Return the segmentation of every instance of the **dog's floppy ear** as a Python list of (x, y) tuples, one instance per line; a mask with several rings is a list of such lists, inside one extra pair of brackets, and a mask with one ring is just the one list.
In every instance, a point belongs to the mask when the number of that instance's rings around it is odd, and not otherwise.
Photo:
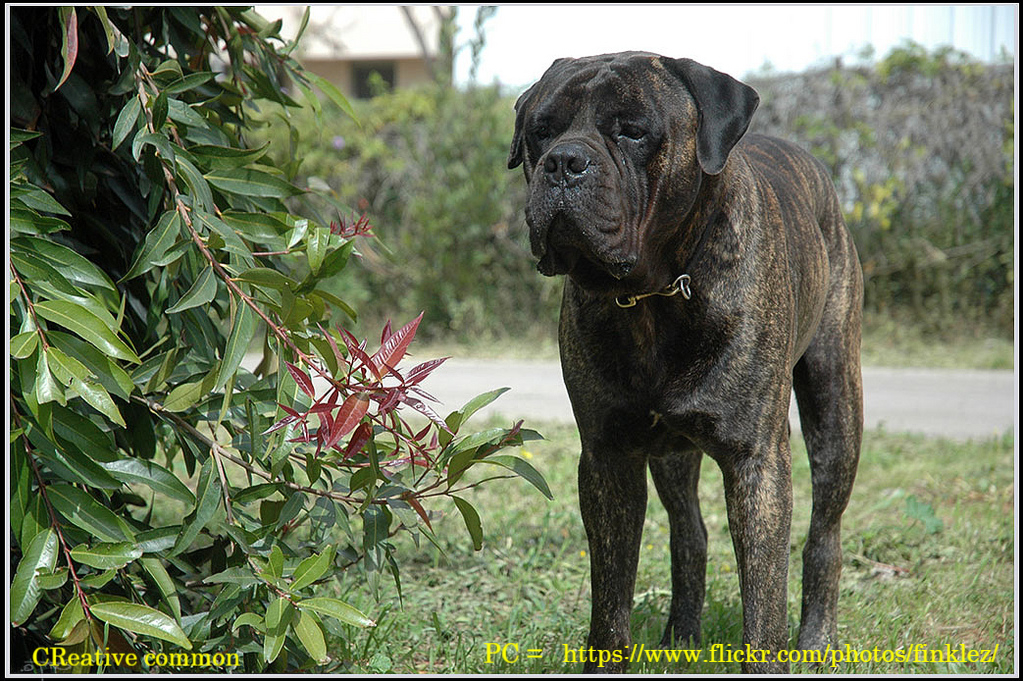
[(515, 105), (516, 116), (513, 136), (508, 161), (508, 168), (512, 170), (524, 162), (523, 140), (523, 124), (525, 104), (538, 85), (534, 84), (519, 97)]
[(571, 58), (559, 58), (554, 61), (541, 78), (523, 93), (518, 99), (515, 105), (516, 117), (514, 131), (508, 161), (508, 168), (513, 169), (524, 162), (525, 154), (523, 141), (525, 112), (530, 98), (537, 93), (543, 80), (554, 73), (555, 79), (560, 71), (577, 60)]
[(697, 139), (697, 159), (706, 174), (715, 175), (721, 172), (733, 147), (744, 136), (759, 102), (759, 96), (753, 88), (727, 75), (689, 59), (666, 60), (668, 66), (683, 82), (696, 102), (699, 116)]

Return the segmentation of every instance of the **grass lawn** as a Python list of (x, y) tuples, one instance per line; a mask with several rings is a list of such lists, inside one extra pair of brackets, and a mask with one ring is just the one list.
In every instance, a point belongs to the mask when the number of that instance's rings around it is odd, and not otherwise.
[[(1014, 669), (1014, 472), (1012, 436), (970, 444), (869, 431), (865, 437), (857, 483), (844, 523), (844, 560), (839, 610), (840, 650), (859, 652), (860, 660), (843, 660), (824, 671), (842, 673), (1012, 673)], [(522, 480), (497, 481), (466, 495), (482, 515), (485, 537), (484, 549), (473, 553), (469, 536), (453, 505), (434, 526), (443, 552), (427, 544), (417, 551), (408, 540), (400, 539), (401, 605), (392, 581), (382, 579), (375, 602), (363, 586), (344, 596), (380, 622), (372, 632), (350, 630), (336, 642), (336, 654), (360, 670), (401, 673), (576, 673), (582, 666), (566, 659), (566, 648), (577, 650), (585, 644), (589, 613), (589, 579), (585, 537), (578, 512), (575, 472), (579, 444), (574, 427), (537, 427), (547, 440), (527, 444), (526, 455), (545, 476), (556, 498), (550, 502)], [(631, 672), (737, 673), (740, 665), (708, 660), (711, 645), (741, 649), (741, 605), (719, 474), (712, 460), (704, 460), (700, 499), (709, 536), (707, 594), (703, 616), (703, 659), (698, 662), (646, 662), (631, 667)], [(634, 642), (654, 646), (659, 639), (670, 601), (667, 518), (651, 485), (632, 623)], [(809, 469), (802, 440), (793, 440), (794, 506), (789, 585), (789, 619), (792, 649), (798, 632), (801, 558), (810, 512)], [(947, 652), (953, 650), (953, 660), (931, 663), (925, 650)], [(896, 651), (909, 652), (909, 662), (893, 661)], [(808, 671), (795, 664), (792, 672)]]

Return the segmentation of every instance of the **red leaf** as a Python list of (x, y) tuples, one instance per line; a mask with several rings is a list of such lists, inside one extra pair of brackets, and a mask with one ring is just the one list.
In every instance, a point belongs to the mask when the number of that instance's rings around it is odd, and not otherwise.
[[(373, 357), (373, 361), (377, 366), (396, 367), (405, 354), (409, 345), (413, 340), (419, 324), (424, 315), (421, 311), (419, 316), (394, 333), (390, 335)], [(383, 374), (376, 370), (377, 377), (382, 378)]]
[(298, 412), (282, 404), (279, 404), (280, 408), (285, 411), (288, 415), (277, 422), (265, 431), (264, 430), (263, 435), (269, 434), (303, 419), (304, 417)]
[(405, 383), (408, 387), (419, 383), (429, 376), (433, 371), (449, 358), (445, 357), (438, 359), (431, 360), (422, 363), (416, 366), (408, 372), (405, 378)]
[(432, 526), (425, 510), (416, 498), (410, 492), (403, 495), (403, 497), (424, 521), (429, 529), (432, 531)]
[(440, 428), (452, 434), (452, 432), (445, 422), (430, 406), (418, 399), (406, 396), (404, 402), (428, 418)]
[(354, 430), (368, 410), (371, 402), (364, 394), (358, 393), (349, 396), (342, 405), (332, 424), (329, 435), (325, 443), (326, 448), (331, 448), (345, 435)]
[(287, 369), (298, 385), (310, 398), (315, 398), (315, 393), (312, 380), (306, 373), (290, 362), (286, 362)]
[(297, 421), (298, 419), (292, 416), (288, 416), (273, 424), (272, 426), (262, 433), (264, 435), (269, 434), (287, 426)]
[(297, 419), (302, 418), (302, 415), (297, 411), (283, 404), (279, 404), (279, 407), (287, 413)]
[(62, 26), (64, 30), (62, 52), (64, 59), (64, 68), (61, 77), (54, 90), (59, 89), (68, 78), (77, 60), (78, 48), (78, 29), (77, 16), (74, 7), (66, 7), (61, 9)]
[(379, 376), (379, 372), (374, 362), (364, 351), (364, 344), (359, 344), (351, 333), (341, 328), (342, 335), (349, 353), (355, 357), (375, 374)]
[(362, 450), (362, 449), (369, 440), (372, 434), (372, 427), (367, 423), (362, 423), (355, 431), (344, 451), (343, 459), (346, 459), (352, 455)]

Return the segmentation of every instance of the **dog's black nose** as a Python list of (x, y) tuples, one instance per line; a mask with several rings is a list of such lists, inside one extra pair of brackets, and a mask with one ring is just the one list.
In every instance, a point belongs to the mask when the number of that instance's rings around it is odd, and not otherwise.
[(564, 183), (570, 186), (578, 181), (590, 166), (590, 158), (587, 148), (581, 144), (575, 143), (566, 143), (551, 149), (544, 160), (543, 168), (548, 179), (557, 184)]

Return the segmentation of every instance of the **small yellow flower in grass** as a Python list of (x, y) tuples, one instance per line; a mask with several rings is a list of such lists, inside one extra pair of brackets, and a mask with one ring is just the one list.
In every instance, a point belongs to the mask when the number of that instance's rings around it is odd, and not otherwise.
[(533, 458), (533, 453), (527, 450), (522, 450), (521, 453), (524, 458), (528, 460)]

